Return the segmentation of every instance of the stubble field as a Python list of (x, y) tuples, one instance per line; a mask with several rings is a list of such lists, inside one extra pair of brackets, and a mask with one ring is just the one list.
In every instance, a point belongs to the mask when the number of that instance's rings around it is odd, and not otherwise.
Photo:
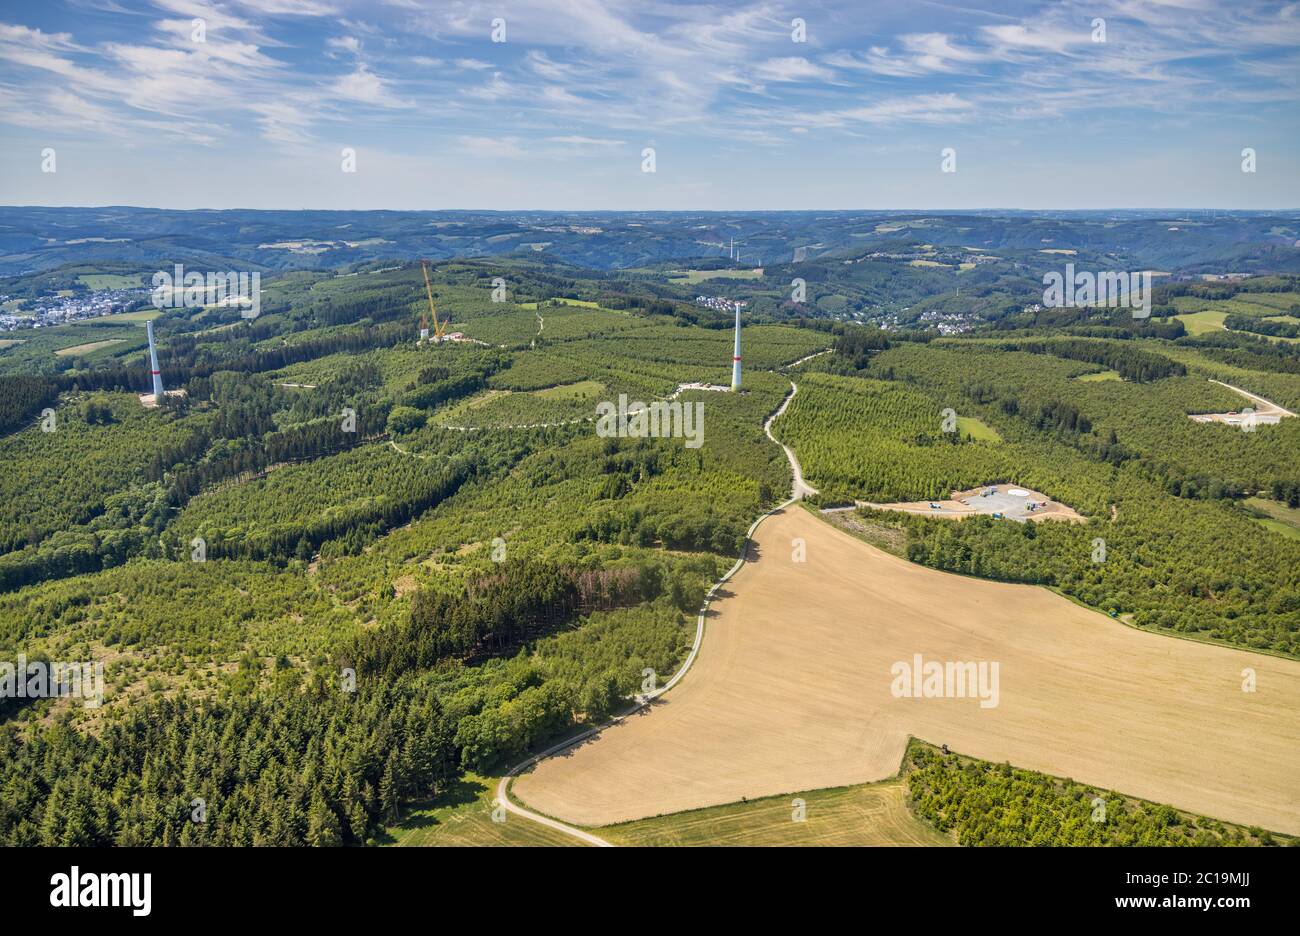
[[(1300, 833), (1300, 723), (1300, 662), (1137, 631), (1039, 587), (993, 583), (931, 570), (876, 550), (801, 509), (786, 509), (758, 527), (751, 559), (714, 602), (699, 657), (684, 681), (643, 715), (629, 719), (518, 778), (512, 790), (528, 807), (581, 825), (602, 825), (759, 797), (880, 780), (895, 775), (909, 735), (990, 761), (1003, 761), (1226, 820), (1291, 833)], [(977, 698), (894, 698), (892, 664), (912, 661), (916, 653), (926, 661), (986, 661), (1000, 664), (998, 706), (982, 708)], [(1254, 670), (1256, 692), (1243, 692), (1243, 670)], [(807, 561), (791, 558), (802, 539)]]

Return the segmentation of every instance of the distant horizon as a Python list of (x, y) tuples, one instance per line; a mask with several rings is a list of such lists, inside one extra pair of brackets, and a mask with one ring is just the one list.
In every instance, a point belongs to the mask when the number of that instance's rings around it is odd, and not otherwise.
[(779, 214), (833, 213), (842, 214), (881, 212), (904, 214), (930, 214), (1047, 213), (1108, 213), (1151, 214), (1175, 212), (1211, 212), (1231, 214), (1275, 214), (1300, 213), (1300, 207), (1264, 208), (1225, 208), (1212, 206), (1198, 207), (1189, 206), (1122, 208), (1117, 207), (1073, 208), (1047, 207), (1033, 208), (997, 207), (965, 208), (921, 207), (917, 208), (822, 208), (816, 207), (771, 209), (763, 208), (709, 209), (675, 208), (669, 209), (615, 208), (379, 208), (261, 207), (240, 206), (222, 207), (183, 207), (123, 204), (82, 205), (29, 204), (0, 204), (0, 211), (36, 208), (52, 210), (122, 210), (193, 212), (281, 212), (291, 211), (345, 213), (438, 213), (505, 214), (529, 213), (550, 214)]

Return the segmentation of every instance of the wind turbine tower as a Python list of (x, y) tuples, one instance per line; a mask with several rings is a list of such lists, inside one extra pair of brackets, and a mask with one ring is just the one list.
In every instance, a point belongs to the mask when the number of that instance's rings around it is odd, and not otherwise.
[(741, 335), (740, 310), (739, 305), (736, 309), (734, 350), (733, 355), (733, 369), (731, 387), (731, 392), (739, 392), (741, 388)]
[(164, 398), (164, 391), (156, 350), (152, 321), (148, 321), (146, 325), (150, 359), (152, 386), (155, 402), (160, 406)]

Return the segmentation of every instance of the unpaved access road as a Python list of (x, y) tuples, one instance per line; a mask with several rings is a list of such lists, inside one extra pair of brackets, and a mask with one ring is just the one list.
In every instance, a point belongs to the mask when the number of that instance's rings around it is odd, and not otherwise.
[(1255, 404), (1257, 414), (1261, 416), (1295, 417), (1296, 414), (1258, 395), (1222, 381), (1212, 379), (1209, 381), (1218, 384), (1239, 394)]
[(788, 460), (792, 474), (792, 499), (796, 501), (818, 493), (817, 489), (813, 488), (805, 482), (801, 466), (796, 456), (791, 448), (778, 440), (771, 431), (771, 426), (786, 410), (798, 391), (797, 384), (792, 381), (790, 393), (786, 396), (778, 409), (768, 417), (763, 426), (764, 432), (770, 440), (781, 446)]

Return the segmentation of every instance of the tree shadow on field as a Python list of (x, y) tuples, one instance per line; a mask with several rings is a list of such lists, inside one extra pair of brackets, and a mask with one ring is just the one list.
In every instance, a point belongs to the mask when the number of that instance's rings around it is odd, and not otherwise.
[[(572, 756), (582, 749), (598, 740), (605, 731), (619, 723), (626, 722), (645, 717), (651, 714), (653, 710), (668, 703), (664, 697), (655, 697), (638, 706), (631, 706), (618, 712), (619, 722), (611, 721), (601, 723), (599, 731), (576, 740), (562, 750), (550, 755), (545, 759), (564, 759)], [(522, 773), (531, 772), (531, 767)]]
[(405, 805), (403, 809), (405, 815), (397, 822), (389, 825), (373, 836), (372, 841), (376, 844), (395, 844), (398, 840), (394, 834), (434, 828), (445, 825), (447, 820), (436, 814), (442, 810), (454, 810), (458, 807), (470, 805), (481, 800), (489, 790), (489, 785), (477, 778), (459, 777), (443, 790), (437, 796)]
[(727, 588), (719, 588), (712, 595), (704, 612), (706, 619), (716, 617), (719, 613), (716, 606), (719, 602), (729, 598), (735, 597), (735, 593)]

